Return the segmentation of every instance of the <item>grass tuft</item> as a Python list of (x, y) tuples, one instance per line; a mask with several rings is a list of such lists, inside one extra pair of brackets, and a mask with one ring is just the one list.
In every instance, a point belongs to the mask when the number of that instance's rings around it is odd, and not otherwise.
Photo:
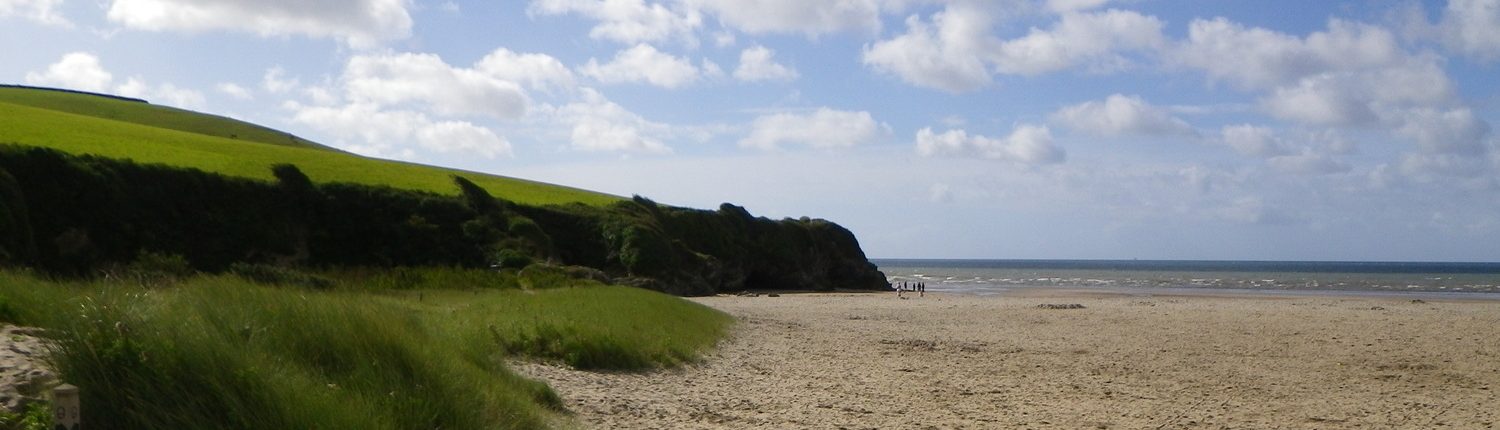
[(233, 276), (197, 277), (149, 288), (126, 282), (53, 282), (18, 273), (0, 272), (0, 295), (10, 302), (14, 322), (45, 327), (56, 337), (58, 349), (51, 357), (62, 379), (81, 387), (86, 422), (108, 423), (115, 428), (218, 428), (507, 429), (540, 428), (561, 405), (559, 397), (543, 384), (514, 374), (504, 364), (509, 357), (554, 360), (580, 368), (642, 370), (692, 361), (720, 337), (730, 321), (727, 316), (697, 304), (649, 291), (612, 285), (544, 290), (443, 290), (429, 284), (444, 269), (432, 269), (413, 291), (372, 291), (340, 288), (324, 291), (261, 285)]

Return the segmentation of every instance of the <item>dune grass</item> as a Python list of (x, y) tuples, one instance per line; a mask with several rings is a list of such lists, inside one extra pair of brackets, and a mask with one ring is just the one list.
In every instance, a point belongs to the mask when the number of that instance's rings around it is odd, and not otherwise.
[[(592, 205), (601, 205), (619, 201), (619, 197), (595, 192), (525, 180), (394, 161), (373, 159), (325, 149), (272, 144), (230, 138), (18, 104), (0, 99), (0, 142), (46, 147), (68, 152), (193, 168), (232, 176), (272, 180), (271, 165), (293, 163), (315, 182), (347, 182), (456, 195), (451, 176), (462, 175), (496, 196), (521, 203), (537, 205), (579, 202)], [(150, 107), (144, 104), (110, 100), (117, 103)]]
[(59, 349), (52, 358), (63, 380), (82, 387), (86, 423), (109, 423), (111, 428), (305, 428), (411, 429), (540, 428), (560, 406), (557, 395), (543, 384), (515, 375), (504, 366), (508, 356), (561, 361), (582, 368), (640, 370), (690, 361), (719, 338), (730, 322), (728, 316), (691, 302), (640, 289), (606, 286), (530, 290), (512, 289), (452, 290), (425, 284), (413, 291), (323, 291), (259, 285), (229, 276), (191, 278), (170, 286), (147, 288), (122, 282), (59, 283), (21, 274), (0, 272), (0, 297), (11, 309), (5, 320), (44, 327), (57, 338)]

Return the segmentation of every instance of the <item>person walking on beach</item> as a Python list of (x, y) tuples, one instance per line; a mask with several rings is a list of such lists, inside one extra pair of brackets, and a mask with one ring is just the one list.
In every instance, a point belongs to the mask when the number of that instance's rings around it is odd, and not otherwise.
[(925, 297), (925, 282), (919, 282), (917, 285), (917, 290), (919, 294), (919, 297)]

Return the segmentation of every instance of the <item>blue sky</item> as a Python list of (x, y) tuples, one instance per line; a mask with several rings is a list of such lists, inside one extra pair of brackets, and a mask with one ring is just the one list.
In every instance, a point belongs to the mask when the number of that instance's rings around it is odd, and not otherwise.
[(706, 209), (728, 200), (770, 217), (822, 216), (851, 228), (874, 257), (1496, 261), (1500, 253), (1500, 70), (1500, 0), (1403, 1), (903, 0), (550, 0), (484, 2), (404, 0), (0, 0), (0, 82), (55, 86), (122, 94), (258, 122), (357, 153), (535, 179)]

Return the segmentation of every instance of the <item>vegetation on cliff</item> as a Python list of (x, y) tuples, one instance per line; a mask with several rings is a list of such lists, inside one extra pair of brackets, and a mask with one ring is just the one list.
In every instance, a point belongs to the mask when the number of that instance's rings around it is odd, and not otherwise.
[(0, 145), (0, 237), (0, 256), (11, 262), (57, 274), (89, 275), (131, 262), (143, 254), (180, 255), (193, 269), (220, 273), (237, 264), (311, 268), (441, 266), (508, 269), (578, 266), (592, 269), (564, 269), (565, 273), (679, 294), (707, 294), (751, 288), (815, 289), (884, 289), (884, 278), (865, 257), (851, 233), (831, 222), (811, 219), (768, 220), (726, 203), (717, 212), (669, 207), (639, 197), (604, 206), (580, 204), (531, 206), (492, 197), (484, 188), (462, 177), (454, 177), (458, 196), (345, 183), (314, 183), (295, 166), (278, 164), (273, 170), (274, 183), (186, 169), (90, 156), (75, 156), (37, 147)]

